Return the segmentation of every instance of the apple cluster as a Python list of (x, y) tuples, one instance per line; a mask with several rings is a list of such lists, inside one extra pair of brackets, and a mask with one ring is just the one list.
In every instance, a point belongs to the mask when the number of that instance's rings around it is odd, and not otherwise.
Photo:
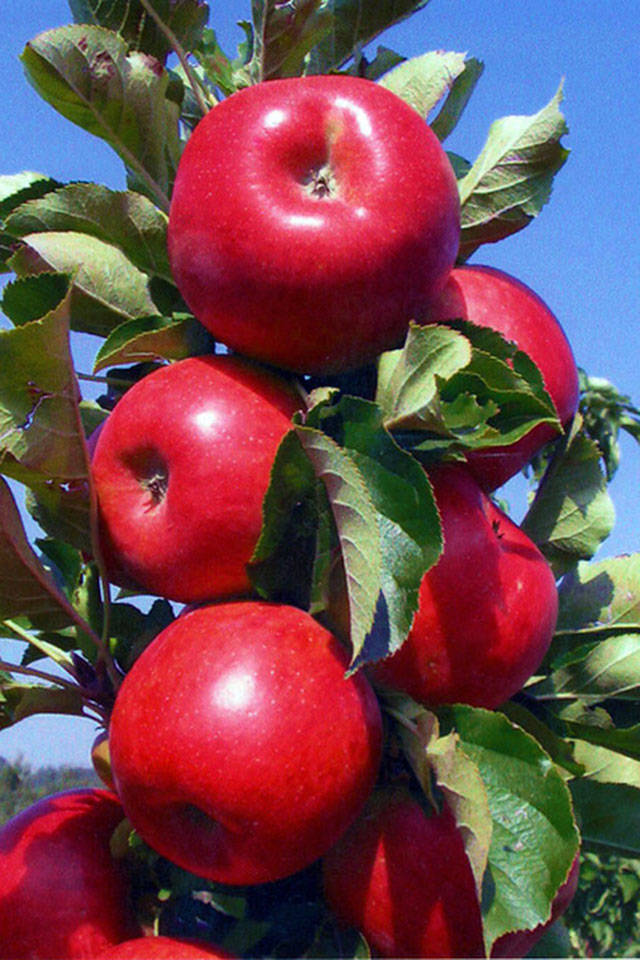
[[(399, 692), (430, 708), (457, 702), (493, 710), (519, 691), (541, 663), (555, 629), (558, 605), (554, 575), (534, 542), (491, 500), (491, 493), (522, 468), (555, 435), (552, 426), (538, 425), (516, 443), (469, 453), (464, 461), (438, 463), (428, 471), (443, 530), (444, 552), (422, 580), (417, 613), (402, 648), (384, 659), (350, 673), (348, 608), (342, 583), (330, 606), (330, 629), (304, 609), (258, 598), (246, 571), (261, 533), (265, 497), (276, 452), (294, 417), (305, 418), (305, 379), (350, 374), (403, 344), (410, 322), (445, 325), (459, 319), (498, 331), (533, 360), (565, 426), (578, 406), (578, 375), (570, 347), (557, 319), (532, 290), (503, 272), (484, 266), (456, 266), (460, 225), (458, 190), (451, 164), (435, 135), (416, 111), (377, 83), (344, 75), (277, 80), (248, 87), (227, 98), (204, 117), (185, 146), (173, 191), (168, 239), (172, 274), (188, 306), (224, 349), (171, 363), (138, 381), (118, 402), (92, 444), (92, 476), (99, 508), (100, 556), (112, 583), (186, 605), (177, 618), (146, 647), (121, 682), (109, 723), (111, 791), (84, 791), (50, 799), (12, 820), (0, 834), (0, 927), (6, 933), (3, 957), (41, 957), (47, 913), (56, 914), (55, 957), (223, 957), (209, 945), (155, 939), (137, 947), (140, 931), (126, 908), (126, 882), (109, 851), (109, 837), (123, 815), (153, 849), (177, 865), (215, 883), (255, 886), (288, 877), (321, 859), (325, 902), (341, 923), (359, 929), (380, 956), (485, 957), (480, 905), (462, 834), (445, 802), (433, 812), (415, 782), (389, 776), (382, 705), (385, 692)], [(78, 869), (46, 909), (44, 887), (29, 887), (32, 857), (43, 859), (36, 873), (45, 885), (61, 855)], [(494, 956), (524, 956), (540, 929), (496, 943)], [(567, 904), (578, 878), (575, 869), (558, 895), (554, 917)], [(15, 904), (24, 896), (39, 904), (27, 929)]]

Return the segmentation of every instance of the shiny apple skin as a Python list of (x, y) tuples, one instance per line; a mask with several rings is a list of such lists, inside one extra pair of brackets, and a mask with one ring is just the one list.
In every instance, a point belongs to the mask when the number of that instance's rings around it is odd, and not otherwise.
[(200, 607), (181, 616), (155, 638), (127, 675), (118, 694), (110, 725), (111, 764), (117, 790), (130, 821), (150, 846), (177, 864), (207, 879), (230, 884), (267, 883), (296, 872), (320, 857), (360, 811), (374, 784), (380, 760), (382, 733), (380, 710), (374, 692), (364, 676), (344, 677), (349, 660), (344, 647), (308, 614), (290, 606), (250, 601)]
[(496, 708), (519, 690), (540, 665), (555, 630), (558, 608), (557, 590), (552, 570), (536, 546), (515, 523), (493, 504), (465, 467), (450, 465), (429, 472), (443, 527), (444, 549), (436, 565), (427, 572), (420, 586), (419, 605), (407, 640), (395, 654), (371, 667), (370, 674), (382, 686), (406, 692), (416, 700), (430, 706), (460, 702), (479, 707)]
[(448, 808), (429, 816), (418, 802), (403, 788), (387, 788), (374, 795), (363, 813), (323, 859), (323, 880), (325, 899), (340, 921), (361, 931), (376, 956), (418, 958), (485, 957), (481, 916), (474, 880), (461, 835)]
[(208, 960), (233, 960), (232, 955), (218, 947), (204, 941), (192, 939), (179, 939), (163, 936), (150, 936), (137, 938), (123, 942), (100, 953), (96, 960)]
[[(372, 81), (348, 76), (313, 76), (269, 81), (238, 91), (211, 110), (198, 125), (186, 146), (178, 168), (170, 209), (168, 251), (175, 281), (194, 314), (216, 338), (239, 352), (294, 371), (322, 374), (356, 368), (403, 341), (409, 323), (440, 290), (454, 262), (459, 242), (459, 196), (449, 159), (423, 118), (395, 95)], [(324, 168), (329, 169), (328, 179), (316, 181)], [(316, 192), (307, 181), (315, 177)]]
[[(478, 325), (496, 330), (528, 354), (540, 370), (545, 386), (555, 405), (561, 423), (565, 427), (576, 413), (579, 400), (579, 383), (577, 367), (571, 346), (560, 323), (542, 299), (523, 282), (500, 270), (482, 265), (465, 265), (452, 270), (443, 291), (426, 314), (427, 322), (445, 323), (452, 319), (461, 318)], [(559, 436), (558, 431), (548, 424), (540, 424), (514, 444), (468, 454), (467, 461), (475, 476), (486, 491), (494, 491), (521, 470), (545, 444)]]
[(491, 951), (491, 958), (521, 958), (525, 957), (551, 926), (559, 919), (569, 906), (577, 891), (579, 879), (580, 859), (579, 853), (573, 861), (566, 879), (559, 889), (551, 905), (551, 915), (547, 922), (539, 925), (532, 930), (518, 931), (506, 933), (495, 942)]
[(60, 960), (92, 957), (107, 947), (139, 934), (129, 900), (129, 882), (122, 866), (112, 858), (109, 845), (112, 833), (124, 817), (121, 805), (111, 792), (94, 789), (78, 789), (49, 796), (37, 802), (8, 821), (0, 829), (0, 954), (4, 960)]
[[(262, 503), (278, 444), (290, 427), (292, 415), (302, 403), (290, 384), (265, 369), (229, 356), (191, 357), (170, 365), (143, 378), (124, 395), (103, 425), (92, 460), (92, 475), (99, 506), (102, 550), (110, 577), (116, 584), (139, 587), (150, 593), (186, 603), (251, 593), (246, 567), (256, 544), (262, 524)], [(158, 473), (166, 479), (166, 486), (156, 497), (148, 485)]]

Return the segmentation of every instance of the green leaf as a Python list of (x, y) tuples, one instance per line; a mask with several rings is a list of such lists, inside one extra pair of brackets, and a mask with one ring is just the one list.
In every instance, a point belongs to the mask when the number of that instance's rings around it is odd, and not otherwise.
[(384, 412), (385, 424), (389, 430), (398, 427), (405, 429), (419, 428), (423, 417), (428, 415), (429, 406), (436, 400), (439, 379), (444, 381), (471, 361), (472, 353), (470, 342), (460, 333), (444, 326), (421, 326), (411, 323), (405, 344), (402, 349), (384, 353), (379, 357), (376, 401)]
[[(163, 61), (171, 51), (172, 47), (166, 33), (139, 0), (69, 0), (69, 5), (76, 23), (97, 25), (118, 32), (127, 42), (130, 48), (148, 53)], [(150, 5), (162, 22), (171, 32), (186, 51), (191, 51), (196, 47), (209, 15), (209, 5), (201, 0), (150, 0)]]
[(459, 183), (461, 203), (461, 241), (459, 259), (466, 260), (481, 244), (496, 242), (524, 228), (541, 210), (550, 197), (553, 179), (568, 157), (568, 151), (561, 145), (561, 138), (567, 131), (566, 122), (559, 108), (563, 93), (561, 87), (548, 105), (532, 116), (509, 116), (496, 121), (491, 126), (486, 144), (470, 170)]
[(144, 184), (146, 192), (164, 209), (168, 211), (168, 198), (179, 156), (178, 119), (180, 106), (168, 98), (170, 76), (160, 62), (148, 54), (134, 51), (128, 54), (127, 44), (120, 36), (101, 27), (74, 25), (44, 32), (29, 42), (20, 56), (28, 78), (40, 95), (66, 118), (109, 143), (125, 163)]
[(0, 729), (5, 729), (30, 716), (41, 714), (83, 715), (83, 702), (80, 690), (51, 686), (18, 683), (11, 681), (1, 681), (0, 686)]
[(311, 602), (311, 585), (319, 520), (320, 502), (316, 477), (310, 461), (295, 430), (290, 430), (280, 443), (272, 468), (270, 483), (263, 502), (263, 527), (248, 570), (255, 589), (266, 599), (289, 603), (307, 610)]
[(553, 898), (566, 877), (578, 848), (578, 832), (574, 821), (569, 790), (550, 758), (535, 740), (500, 713), (458, 705), (439, 711), (441, 722), (457, 732), (460, 746), (479, 769), (487, 793), (493, 826), (482, 906), (487, 952), (498, 937), (511, 930), (532, 929), (549, 918)]
[(615, 726), (609, 714), (603, 709), (590, 707), (580, 702), (576, 702), (563, 709), (560, 713), (566, 736), (576, 740), (602, 747), (640, 762), (640, 724), (626, 727)]
[(59, 307), (69, 294), (71, 286), (71, 277), (63, 273), (46, 273), (17, 279), (7, 284), (4, 288), (1, 305), (6, 316), (17, 326), (42, 318)]
[(640, 761), (603, 746), (581, 740), (577, 740), (574, 745), (576, 759), (584, 766), (582, 777), (608, 783), (625, 783), (640, 789)]
[(7, 229), (16, 237), (51, 232), (71, 231), (75, 234), (86, 234), (119, 249), (134, 266), (145, 273), (158, 276), (173, 283), (168, 259), (166, 234), (168, 218), (143, 195), (130, 191), (116, 191), (95, 183), (73, 183), (56, 190), (51, 190), (42, 198), (29, 200), (16, 208), (7, 220)]
[(260, 81), (283, 77), (299, 76), (303, 71), (305, 59), (308, 52), (326, 36), (332, 26), (332, 16), (326, 0), (289, 0), (283, 3), (276, 0), (253, 0), (252, 7), (255, 42), (253, 60), (249, 68), (256, 81)]
[[(220, 46), (216, 34), (213, 29), (205, 28), (198, 45), (194, 50), (194, 54), (206, 78), (213, 87), (220, 89), (225, 96), (229, 96), (242, 86), (246, 86), (248, 82), (248, 76), (243, 72), (239, 75), (236, 65), (229, 59)], [(184, 99), (188, 101), (188, 91)]]
[(553, 700), (569, 700), (578, 698), (589, 704), (597, 703), (609, 698), (616, 698), (636, 700), (640, 698), (640, 633), (629, 633), (612, 636), (574, 650), (563, 665), (552, 671), (549, 677), (539, 681), (527, 688), (527, 692), (536, 697)]
[(40, 627), (55, 630), (74, 621), (73, 611), (69, 602), (52, 577), (39, 560), (27, 539), (17, 506), (7, 482), (0, 476), (0, 620), (11, 620), (24, 616)]
[(551, 564), (557, 576), (564, 573), (580, 560), (591, 558), (610, 533), (614, 524), (615, 512), (600, 465), (600, 454), (595, 443), (581, 432), (577, 420), (572, 431), (558, 451), (544, 477), (521, 525), (522, 529), (535, 542)]
[(432, 51), (406, 60), (383, 75), (378, 82), (414, 108), (424, 119), (451, 89), (457, 79), (465, 71), (465, 54), (445, 51)]
[(578, 779), (571, 782), (570, 786), (585, 848), (608, 852), (614, 852), (621, 856), (640, 857), (640, 789), (628, 784), (602, 782), (592, 779)]
[[(398, 649), (408, 634), (418, 603), (418, 591), (425, 573), (437, 560), (442, 548), (440, 521), (430, 485), (424, 471), (417, 461), (398, 446), (383, 425), (382, 411), (375, 403), (345, 395), (336, 403), (320, 403), (308, 413), (305, 430), (312, 426), (320, 427), (338, 444), (339, 454), (331, 445), (323, 451), (323, 459), (316, 459), (305, 446), (319, 476), (324, 477), (342, 548), (348, 591), (354, 666), (383, 657)], [(355, 504), (349, 503), (346, 512), (340, 497), (340, 480), (354, 469), (365, 488), (367, 500), (362, 502), (357, 525), (353, 526)], [(366, 606), (362, 606), (357, 595), (365, 584), (360, 578), (366, 576)], [(367, 563), (377, 527), (378, 549), (370, 556), (376, 565)], [(350, 563), (344, 553), (353, 550), (358, 562)], [(372, 522), (366, 501), (371, 503), (374, 513)], [(382, 559), (379, 568), (376, 554)]]
[(329, 73), (343, 65), (382, 32), (426, 6), (429, 0), (378, 0), (374, 3), (363, 4), (360, 0), (325, 0), (323, 6), (331, 17), (330, 30), (324, 38), (310, 53), (305, 72), (319, 74)]
[(191, 316), (169, 318), (154, 316), (127, 321), (113, 331), (99, 350), (94, 363), (94, 373), (110, 366), (160, 360), (177, 360), (198, 354), (212, 353), (215, 344), (212, 338), (203, 326)]
[(90, 549), (88, 481), (88, 465), (83, 431), (78, 408), (79, 393), (69, 346), (68, 325), (64, 317), (65, 304), (64, 300), (59, 309), (38, 320), (10, 330), (0, 331), (0, 472), (29, 486), (43, 509), (56, 518), (60, 529), (57, 535), (82, 549)]
[(107, 337), (122, 321), (158, 313), (149, 291), (148, 277), (134, 266), (118, 248), (89, 235), (71, 231), (59, 232), (54, 231), (27, 235), (23, 238), (21, 247), (11, 259), (10, 265), (20, 277), (47, 272), (69, 273), (74, 277), (70, 303), (70, 323), (73, 330)]

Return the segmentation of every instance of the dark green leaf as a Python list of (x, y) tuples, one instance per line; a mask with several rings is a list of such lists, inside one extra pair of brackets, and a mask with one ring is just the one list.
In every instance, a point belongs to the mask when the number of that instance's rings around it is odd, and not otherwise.
[(42, 318), (59, 307), (69, 294), (71, 285), (71, 275), (63, 273), (45, 273), (40, 275), (21, 278), (7, 284), (4, 288), (1, 305), (6, 316), (17, 326)]
[(252, 7), (255, 42), (253, 61), (249, 68), (255, 80), (260, 81), (283, 77), (297, 76), (302, 73), (306, 56), (311, 49), (325, 38), (332, 26), (332, 15), (326, 0), (289, 0), (283, 3), (276, 0), (253, 0)]
[(83, 703), (80, 690), (52, 686), (24, 684), (10, 681), (2, 681), (0, 685), (0, 729), (5, 729), (30, 716), (37, 714), (50, 714), (83, 715)]
[(29, 200), (41, 197), (47, 193), (61, 186), (59, 182), (43, 174), (27, 171), (15, 174), (0, 176), (0, 219), (4, 221), (14, 209)]
[(571, 782), (570, 787), (584, 843), (587, 848), (617, 853), (623, 856), (640, 857), (640, 788), (626, 784), (601, 782), (591, 779), (578, 779)]

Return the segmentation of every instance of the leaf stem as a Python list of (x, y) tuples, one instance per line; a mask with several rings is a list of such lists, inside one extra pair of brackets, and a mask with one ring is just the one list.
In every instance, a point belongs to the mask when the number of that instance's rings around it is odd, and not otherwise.
[(84, 689), (76, 681), (70, 681), (33, 667), (25, 667), (13, 664), (0, 659), (0, 669), (12, 674), (19, 674), (53, 683), (66, 689), (71, 689), (81, 693), (85, 693)]
[(141, 4), (167, 39), (178, 59), (185, 73), (203, 116), (209, 111), (210, 107), (203, 95), (206, 91), (196, 73), (192, 68), (189, 62), (187, 53), (175, 34), (159, 15), (149, 0), (140, 0)]

